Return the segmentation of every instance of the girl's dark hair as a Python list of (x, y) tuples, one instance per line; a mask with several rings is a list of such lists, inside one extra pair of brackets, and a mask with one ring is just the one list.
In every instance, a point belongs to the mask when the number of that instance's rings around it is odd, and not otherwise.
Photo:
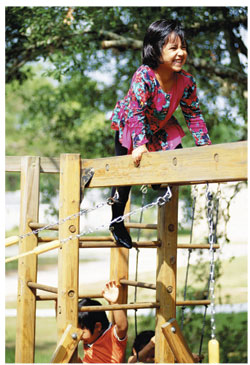
[[(138, 352), (142, 350), (145, 346), (155, 334), (155, 332), (151, 330), (147, 330), (149, 331), (143, 331), (138, 334), (135, 339), (133, 344), (133, 348), (134, 348), (137, 354), (138, 354)], [(133, 355), (133, 352), (132, 353)]]
[(164, 20), (158, 20), (152, 23), (148, 28), (145, 35), (143, 44), (142, 57), (142, 64), (147, 65), (153, 69), (155, 69), (159, 66), (161, 62), (161, 58), (162, 48), (172, 32), (176, 34), (175, 35), (180, 37), (182, 44), (188, 45), (186, 43), (184, 30), (179, 22), (174, 20), (169, 21), (162, 19)]
[[(109, 323), (106, 313), (103, 311), (97, 312), (79, 312), (78, 315), (78, 324), (81, 329), (85, 327), (90, 330), (91, 333), (93, 334), (96, 322), (100, 322), (102, 325), (102, 330), (108, 329)], [(84, 298), (78, 302), (78, 308), (82, 307), (83, 306), (93, 306), (100, 305), (101, 307), (101, 303), (95, 300), (93, 300), (88, 298)]]

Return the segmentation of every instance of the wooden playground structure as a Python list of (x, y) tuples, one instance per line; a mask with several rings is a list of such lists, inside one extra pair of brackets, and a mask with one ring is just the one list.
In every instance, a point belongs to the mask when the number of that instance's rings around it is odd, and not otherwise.
[[(63, 154), (58, 158), (6, 156), (6, 172), (21, 172), (20, 236), (25, 235), (21, 239), (17, 238), (15, 242), (19, 241), (16, 347), (15, 363), (33, 363), (35, 348), (36, 300), (57, 300), (57, 348), (53, 356), (52, 362), (76, 362), (77, 354), (76, 348), (80, 337), (80, 332), (77, 328), (78, 322), (78, 299), (88, 295), (88, 293), (79, 293), (79, 250), (87, 247), (110, 248), (110, 279), (121, 283), (121, 294), (119, 298), (119, 304), (102, 306), (102, 310), (156, 308), (156, 320), (155, 363), (192, 363), (194, 359), (176, 322), (176, 306), (202, 305), (209, 304), (209, 300), (176, 301), (176, 283), (177, 249), (190, 248), (190, 244), (177, 243), (178, 219), (178, 186), (184, 185), (220, 182), (243, 181), (247, 180), (247, 141), (181, 149), (171, 151), (146, 153), (143, 157), (139, 168), (134, 168), (131, 156), (124, 156), (94, 159), (82, 159), (79, 154)], [(133, 247), (144, 248), (148, 247), (157, 249), (156, 284), (151, 284), (131, 281), (128, 276), (129, 270), (129, 250), (117, 246), (112, 237), (76, 237), (80, 232), (80, 205), (86, 186), (86, 177), (90, 170), (94, 173), (86, 188), (100, 188), (113, 186), (155, 184), (171, 184), (172, 198), (167, 204), (158, 207), (157, 224), (126, 223), (128, 228), (157, 229), (157, 241), (133, 242)], [(59, 207), (59, 219), (62, 223), (52, 228), (58, 231), (58, 238), (51, 242), (35, 234), (26, 234), (47, 225), (39, 222), (39, 181), (40, 173), (60, 174)], [(58, 248), (58, 287), (56, 288), (37, 282), (37, 255), (52, 248)], [(156, 302), (128, 303), (128, 285), (152, 289), (156, 290)], [(192, 244), (192, 249), (209, 249), (209, 244)], [(79, 310), (100, 310), (100, 307), (83, 307)], [(41, 295), (35, 294), (38, 288), (48, 293)], [(70, 215), (72, 219), (64, 219)], [(24, 255), (30, 251), (34, 253)]]

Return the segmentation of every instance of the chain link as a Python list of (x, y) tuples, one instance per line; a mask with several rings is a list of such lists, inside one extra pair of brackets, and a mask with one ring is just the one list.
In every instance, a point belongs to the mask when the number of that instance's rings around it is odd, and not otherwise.
[[(81, 210), (80, 211), (60, 220), (54, 223), (49, 224), (43, 227), (19, 236), (22, 239), (31, 235), (36, 234), (44, 230), (47, 230), (57, 225), (60, 225), (69, 220), (77, 218), (77, 217), (90, 212), (101, 208), (107, 205), (113, 204), (109, 198), (106, 202), (99, 203), (95, 207)], [(152, 207), (157, 206), (155, 205), (162, 206), (171, 199), (172, 193), (170, 188), (168, 185), (165, 195), (161, 197), (158, 197), (156, 201), (148, 204), (140, 208), (134, 210), (122, 216), (120, 216), (112, 220), (109, 224), (123, 222), (127, 218), (139, 212), (141, 212)], [(106, 228), (106, 223), (94, 229), (89, 228), (87, 231), (80, 232), (79, 234), (73, 236), (69, 236), (59, 242), (64, 243), (70, 240), (75, 239), (87, 234), (96, 232)]]
[(51, 223), (45, 226), (24, 234), (18, 236), (22, 239), (26, 237), (30, 236), (34, 234), (35, 235), (42, 231), (47, 230), (57, 225), (60, 225), (64, 223), (69, 220), (74, 219), (82, 215), (101, 208), (108, 204), (108, 200), (105, 202), (103, 202), (96, 205), (95, 207), (86, 209), (81, 209), (80, 211), (69, 216), (53, 223)]
[(214, 339), (215, 337), (215, 332), (216, 328), (215, 321), (215, 293), (214, 295), (215, 287), (215, 274), (214, 253), (214, 248), (213, 246), (215, 242), (215, 228), (213, 215), (214, 207), (213, 195), (208, 189), (208, 183), (207, 185), (206, 193), (207, 203), (207, 216), (209, 227), (209, 237), (208, 237), (210, 248), (209, 252), (210, 254), (210, 284), (209, 288), (210, 292), (211, 308), (211, 338)]
[[(160, 197), (159, 197), (153, 202), (129, 212), (126, 214), (118, 217), (110, 221), (109, 224), (110, 225), (114, 223), (120, 223), (124, 221), (126, 219), (138, 213), (153, 207), (157, 205), (162, 206), (164, 200), (164, 204), (168, 202), (171, 198), (172, 197), (172, 193), (170, 187), (168, 187), (166, 192), (164, 196)], [(70, 240), (72, 239), (79, 238), (90, 233), (94, 233), (107, 228), (107, 224), (103, 224), (93, 229), (89, 228), (88, 230), (80, 232), (80, 233), (73, 236), (70, 236), (60, 241), (61, 243), (65, 243)]]

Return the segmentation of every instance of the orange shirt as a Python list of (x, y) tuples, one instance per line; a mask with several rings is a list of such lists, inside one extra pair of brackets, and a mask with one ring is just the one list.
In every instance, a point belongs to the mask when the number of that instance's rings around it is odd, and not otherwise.
[(124, 357), (126, 348), (127, 340), (127, 336), (123, 339), (119, 339), (116, 333), (115, 326), (111, 324), (108, 328), (93, 344), (88, 345), (84, 345), (84, 354), (83, 363), (121, 363), (124, 361)]

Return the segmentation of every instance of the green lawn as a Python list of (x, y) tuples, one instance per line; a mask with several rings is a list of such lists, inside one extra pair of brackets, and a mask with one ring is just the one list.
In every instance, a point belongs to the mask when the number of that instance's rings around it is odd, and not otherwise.
[[(220, 354), (221, 362), (226, 363), (247, 363), (247, 313), (241, 313), (237, 314), (234, 313), (230, 314), (216, 314), (216, 328), (217, 338), (220, 343)], [(37, 317), (35, 363), (49, 363), (56, 346), (56, 325), (55, 318), (41, 318)], [(201, 333), (202, 319), (202, 315), (189, 314), (186, 319), (183, 333), (193, 353), (199, 353), (199, 345)], [(14, 363), (15, 354), (15, 318), (8, 318), (6, 329), (6, 363)], [(137, 321), (138, 329), (138, 333), (143, 330), (154, 330), (155, 326), (155, 318), (151, 316), (145, 317), (138, 316)], [(128, 344), (127, 346), (126, 359), (130, 354), (132, 345), (135, 335), (133, 315), (129, 320)], [(205, 357), (204, 362), (207, 363), (207, 345), (210, 338), (210, 320), (208, 316), (206, 323), (202, 352)], [(79, 348), (79, 353), (82, 357), (82, 346), (80, 343)]]

